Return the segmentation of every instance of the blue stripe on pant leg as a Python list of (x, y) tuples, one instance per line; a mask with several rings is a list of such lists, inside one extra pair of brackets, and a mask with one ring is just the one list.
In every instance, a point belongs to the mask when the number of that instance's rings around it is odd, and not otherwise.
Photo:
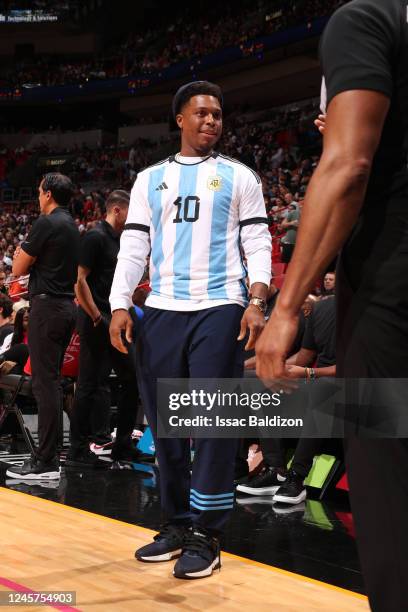
[(196, 497), (204, 499), (214, 499), (214, 500), (226, 497), (233, 497), (234, 495), (234, 491), (226, 493), (218, 494), (212, 495), (214, 494), (203, 494), (199, 492), (195, 489), (191, 489), (191, 494), (194, 494)]
[(192, 507), (198, 510), (207, 512), (210, 511), (225, 510), (229, 510), (233, 509), (233, 504), (227, 505), (210, 507), (206, 507), (199, 505), (195, 502), (194, 501), (190, 501), (191, 507)]

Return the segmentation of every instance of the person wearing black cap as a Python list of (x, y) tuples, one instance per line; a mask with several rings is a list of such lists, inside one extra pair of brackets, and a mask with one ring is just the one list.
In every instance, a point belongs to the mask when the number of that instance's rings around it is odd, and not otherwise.
[(62, 406), (62, 391), (60, 381), (60, 372), (64, 355), (74, 328), (76, 316), (74, 297), (79, 247), (79, 232), (67, 209), (73, 193), (73, 185), (68, 177), (58, 173), (46, 174), (39, 185), (39, 201), (41, 213), (21, 247), (16, 249), (13, 264), (13, 274), (17, 276), (30, 273), (29, 285), (30, 313), (30, 323), (28, 335), (28, 343), (31, 362), (33, 392), (37, 403), (39, 444), (35, 457), (28, 458), (21, 467), (16, 466), (7, 470), (7, 476), (26, 479), (58, 479), (60, 474), (57, 452), (57, 436), (59, 416)]
[[(167, 521), (152, 543), (136, 551), (136, 559), (152, 563), (180, 557), (173, 570), (177, 578), (199, 578), (211, 575), (213, 570), (221, 566), (219, 538), (233, 506), (234, 494), (234, 468), (238, 440), (196, 439), (194, 460), (190, 477), (190, 444), (188, 439), (157, 438), (157, 378), (232, 378), (243, 374), (243, 338), (249, 329), (248, 349), (253, 346), (264, 325), (264, 314), (271, 270), (271, 242), (260, 179), (250, 168), (215, 151), (222, 129), (222, 95), (218, 86), (202, 81), (186, 84), (176, 93), (173, 103), (173, 113), (181, 133), (181, 152), (139, 173), (132, 191), (128, 217), (123, 234), (110, 299), (112, 312), (111, 339), (114, 346), (123, 352), (127, 351), (121, 333), (131, 342), (132, 322), (128, 312), (133, 291), (143, 273), (147, 256), (150, 251), (150, 278), (152, 290), (147, 300), (141, 336), (140, 365), (140, 389), (144, 408), (153, 431), (160, 469), (161, 501)], [(249, 304), (245, 282), (248, 274), (251, 282)], [(248, 273), (242, 263), (241, 243), (247, 259)]]

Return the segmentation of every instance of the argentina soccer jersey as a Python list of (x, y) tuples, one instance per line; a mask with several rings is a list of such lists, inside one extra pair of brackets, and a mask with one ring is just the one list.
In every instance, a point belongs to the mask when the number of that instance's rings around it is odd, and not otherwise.
[[(147, 250), (149, 235), (151, 248), (150, 267), (152, 291), (147, 300), (148, 306), (173, 310), (196, 310), (223, 304), (234, 303), (244, 306), (247, 300), (247, 290), (245, 282), (248, 272), (251, 279), (258, 273), (259, 281), (266, 284), (270, 270), (270, 261), (262, 255), (270, 249), (265, 214), (265, 209), (260, 180), (254, 172), (243, 164), (220, 154), (214, 153), (206, 159), (175, 156), (145, 170), (139, 176), (132, 191), (130, 208), (127, 224), (128, 230), (123, 240), (123, 248), (134, 238), (145, 241)], [(252, 245), (261, 247), (254, 259), (248, 258), (249, 271), (244, 264), (241, 249), (248, 253), (248, 237)], [(144, 233), (139, 227), (148, 228)]]

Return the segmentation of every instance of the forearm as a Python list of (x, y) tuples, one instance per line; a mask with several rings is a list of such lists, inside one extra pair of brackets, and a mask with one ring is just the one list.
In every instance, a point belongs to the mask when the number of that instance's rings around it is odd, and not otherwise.
[(80, 306), (87, 313), (90, 318), (94, 321), (100, 316), (100, 312), (94, 301), (88, 284), (85, 278), (79, 278), (75, 286), (75, 293)]
[(248, 275), (251, 283), (251, 293), (254, 286), (260, 284), (269, 287), (271, 276), (272, 244), (270, 233), (265, 223), (256, 225), (250, 225), (242, 228), (241, 237), (243, 247), (247, 260)]
[(112, 312), (119, 309), (123, 309), (127, 310), (133, 305), (132, 298), (133, 293), (143, 275), (146, 263), (146, 259), (150, 249), (150, 243), (148, 234), (134, 230), (126, 232), (126, 236), (122, 236), (121, 241), (121, 246), (116, 267), (109, 300)]
[[(315, 281), (337, 254), (356, 222), (365, 194), (369, 172), (364, 169), (360, 173), (358, 167), (354, 169), (350, 163), (343, 167), (333, 168), (331, 163), (322, 163), (316, 171), (309, 186), (303, 210), (294, 253), (278, 301), (279, 306), (292, 314), (297, 314), (305, 298), (312, 288)], [(321, 184), (328, 186), (322, 195)]]

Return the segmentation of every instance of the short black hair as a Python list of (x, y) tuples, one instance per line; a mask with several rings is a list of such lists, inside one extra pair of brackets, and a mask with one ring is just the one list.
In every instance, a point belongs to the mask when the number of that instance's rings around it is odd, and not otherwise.
[(60, 173), (49, 173), (44, 175), (42, 182), (42, 188), (44, 192), (49, 191), (51, 192), (52, 197), (57, 204), (62, 207), (67, 207), (69, 204), (74, 192), (74, 186), (69, 177)]
[(105, 204), (106, 210), (110, 209), (114, 206), (127, 207), (129, 206), (130, 198), (130, 194), (124, 190), (118, 189), (111, 192), (107, 199)]
[(5, 319), (11, 316), (13, 311), (13, 303), (11, 299), (6, 295), (2, 294), (0, 294), (0, 307), (2, 310), (2, 315)]
[(185, 104), (193, 97), (197, 95), (211, 95), (218, 99), (218, 100), (222, 109), (223, 105), (223, 96), (220, 87), (217, 85), (208, 81), (195, 81), (186, 84), (180, 87), (173, 98), (172, 109), (174, 120), (181, 111)]

